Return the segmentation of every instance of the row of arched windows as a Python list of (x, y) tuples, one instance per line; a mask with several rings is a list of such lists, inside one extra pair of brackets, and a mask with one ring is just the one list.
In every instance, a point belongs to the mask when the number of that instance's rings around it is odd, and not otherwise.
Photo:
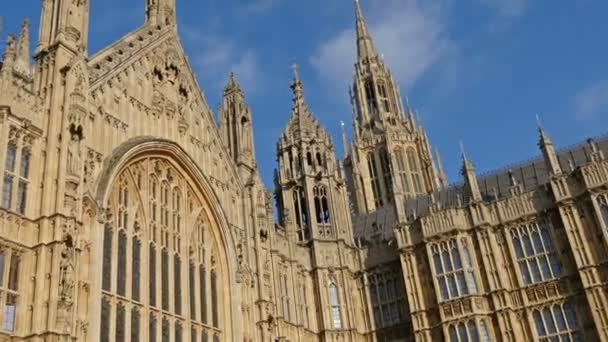
[(578, 323), (573, 308), (568, 302), (563, 304), (555, 304), (552, 306), (534, 310), (532, 315), (536, 329), (536, 332), (541, 342), (548, 341), (580, 341)]
[(478, 325), (475, 320), (468, 320), (470, 321), (456, 323), (449, 326), (448, 331), (450, 338), (450, 342), (490, 342), (490, 333), (488, 329), (488, 325), (485, 320), (480, 320)]
[(433, 261), (435, 277), (440, 294), (442, 302), (468, 295), (477, 293), (477, 281), (475, 276), (473, 263), (466, 239), (457, 240), (451, 239), (431, 246), (430, 248)]
[[(307, 198), (303, 188), (298, 187), (293, 190), (293, 205), (295, 213), (296, 229), (299, 241), (305, 241), (311, 238), (310, 231)], [(331, 217), (327, 187), (322, 185), (318, 185), (313, 188), (314, 219), (317, 224), (324, 225), (329, 225)]]
[[(149, 341), (180, 341), (184, 339), (184, 327), (192, 327), (191, 336), (201, 336), (201, 341), (220, 340), (220, 309), (219, 294), (221, 290), (215, 264), (217, 250), (212, 239), (206, 239), (208, 226), (206, 213), (189, 187), (169, 167), (166, 178), (161, 178), (157, 163), (146, 161), (142, 167), (152, 169), (148, 176), (128, 169), (119, 176), (119, 184), (111, 196), (110, 203), (113, 220), (104, 226), (102, 269), (102, 287), (103, 293), (100, 341), (124, 341), (129, 333), (132, 340), (143, 340), (142, 325), (147, 321), (147, 333)], [(192, 228), (184, 226), (183, 217), (188, 217), (186, 209), (192, 214), (195, 208), (199, 208)], [(131, 332), (126, 331), (126, 322), (130, 322)], [(146, 247), (142, 249), (142, 240), (148, 241)], [(142, 260), (146, 260), (147, 267), (142, 267)], [(187, 272), (184, 283), (181, 277)], [(184, 234), (191, 235), (184, 239)], [(140, 178), (148, 178), (145, 182)]]

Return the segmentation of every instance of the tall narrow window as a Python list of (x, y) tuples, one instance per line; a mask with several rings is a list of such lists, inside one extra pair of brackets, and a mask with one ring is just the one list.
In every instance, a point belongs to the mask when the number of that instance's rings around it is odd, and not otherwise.
[(207, 310), (207, 302), (206, 279), (206, 271), (202, 265), (199, 268), (200, 283), (199, 287), (200, 291), (199, 299), (200, 298), (201, 321), (204, 325), (208, 323)]
[(106, 224), (104, 230), (103, 253), (103, 264), (102, 285), (103, 289), (107, 291), (111, 291), (112, 266), (112, 248), (113, 232), (112, 228), (110, 224)]
[(295, 212), (296, 222), (298, 228), (297, 232), (299, 241), (304, 241), (310, 239), (310, 234), (308, 226), (308, 213), (304, 191), (302, 188), (296, 188), (293, 193), (294, 205)]
[(414, 149), (409, 148), (406, 153), (407, 153), (408, 162), (410, 170), (410, 175), (412, 180), (414, 191), (417, 195), (423, 193), (423, 189), (421, 176), (417, 158)]
[(190, 316), (191, 320), (196, 320), (196, 283), (195, 285), (196, 269), (194, 263), (194, 261), (191, 261), (189, 265), (189, 298), (190, 312)]
[[(450, 325), (448, 329), (449, 339), (450, 342), (466, 342), (473, 341), (475, 342), (480, 341), (482, 342), (489, 341), (489, 336), (485, 322), (482, 319), (479, 328), (475, 320), (470, 320), (466, 322), (461, 322), (454, 324)], [(485, 328), (485, 338), (483, 332)]]
[(118, 302), (117, 306), (116, 315), (115, 338), (115, 342), (124, 342), (126, 337), (125, 330), (125, 308), (123, 304)]
[(174, 306), (175, 306), (174, 310), (176, 314), (181, 315), (181, 310), (182, 306), (181, 299), (181, 261), (177, 253), (174, 257)]
[(161, 334), (162, 338), (162, 342), (170, 342), (171, 337), (170, 332), (170, 324), (167, 318), (163, 318), (162, 321), (162, 330)]
[(384, 184), (387, 194), (387, 202), (390, 203), (392, 199), (393, 193), (392, 175), (391, 172), (390, 157), (386, 149), (382, 149), (380, 152), (381, 166), (384, 179)]
[(137, 301), (141, 300), (140, 299), (140, 293), (141, 261), (141, 241), (136, 237), (132, 239), (133, 243), (132, 260), (132, 298)]
[(17, 146), (12, 143), (8, 145), (5, 160), (5, 173), (4, 177), (3, 188), (2, 207), (7, 208), (11, 208), (13, 183), (15, 168)]
[(599, 204), (600, 212), (602, 219), (606, 228), (608, 228), (608, 194), (604, 194), (599, 196), (598, 195), (598, 200)]
[(376, 114), (377, 112), (377, 105), (375, 93), (373, 84), (370, 80), (365, 83), (365, 88), (366, 100), (368, 107), (368, 112), (372, 114)]
[(162, 271), (161, 270), (162, 287), (161, 294), (162, 306), (163, 310), (169, 311), (169, 295), (170, 291), (169, 286), (169, 258), (167, 249), (162, 249), (161, 256), (161, 265)]
[(522, 278), (526, 285), (546, 281), (560, 276), (561, 272), (554, 249), (552, 238), (549, 231), (549, 226), (545, 223), (541, 225), (537, 223), (531, 223), (515, 228), (510, 231), (512, 244), (514, 249)]
[(156, 249), (154, 243), (150, 241), (149, 252), (149, 288), (150, 286), (149, 293), (149, 301), (151, 306), (156, 307), (156, 298), (157, 292), (156, 294), (157, 289), (156, 282)]
[(218, 292), (217, 283), (217, 276), (215, 270), (211, 270), (211, 289), (212, 311), (212, 318), (214, 328), (219, 326), (218, 295), (217, 290)]
[(313, 191), (315, 197), (314, 199), (316, 216), (317, 218), (317, 223), (322, 224), (330, 224), (330, 213), (328, 203), (327, 195), (327, 191), (326, 187), (319, 185), (314, 188)]
[(183, 340), (183, 331), (182, 324), (178, 322), (175, 325), (175, 342), (182, 342)]
[(457, 240), (453, 239), (448, 241), (430, 246), (433, 260), (435, 277), (440, 292), (441, 302), (446, 301), (477, 292), (477, 287), (472, 263), (468, 248), (464, 241), (462, 248), (464, 255), (464, 264), (460, 251)]
[(380, 185), (380, 181), (378, 177), (378, 170), (377, 170), (375, 158), (373, 153), (369, 153), (367, 157), (368, 166), (374, 199), (375, 205), (377, 207), (383, 207), (382, 194)]
[(104, 297), (101, 304), (101, 318), (100, 341), (103, 342), (110, 342), (110, 324), (111, 306), (110, 302)]
[(342, 329), (342, 321), (340, 304), (339, 297), (339, 292), (337, 286), (332, 282), (329, 286), (329, 298), (331, 309), (331, 314), (333, 326), (334, 329)]
[(157, 321), (155, 316), (151, 312), (149, 319), (148, 327), (149, 341), (157, 341)]
[(140, 341), (140, 313), (137, 308), (132, 308), (131, 313), (131, 338), (130, 340), (134, 342), (136, 341)]
[(122, 228), (119, 232), (118, 243), (118, 259), (117, 274), (117, 293), (122, 296), (126, 296), (126, 280), (127, 246), (127, 239), (126, 232)]
[(378, 81), (378, 91), (379, 99), (381, 110), (385, 112), (389, 112), (391, 111), (388, 93), (387, 90), (386, 85), (384, 81), (380, 81), (379, 83)]

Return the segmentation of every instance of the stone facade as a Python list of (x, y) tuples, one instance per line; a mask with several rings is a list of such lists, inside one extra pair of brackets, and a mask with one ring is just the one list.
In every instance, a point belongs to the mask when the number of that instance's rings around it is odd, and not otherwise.
[(337, 158), (332, 137), (312, 114), (304, 97), (304, 84), (294, 68), (292, 114), (278, 141), (274, 191), (264, 187), (256, 161), (252, 115), (234, 75), (230, 75), (216, 122), (188, 63), (176, 31), (175, 0), (146, 0), (146, 24), (94, 55), (87, 56), (88, 1), (43, 0), (39, 41), (31, 64), (29, 24), (25, 21), (18, 36), (8, 38), (0, 68), (0, 170), (2, 174), (0, 213), (0, 340), (25, 341), (484, 341), (563, 340), (608, 341), (608, 169), (606, 136), (557, 152), (547, 134), (539, 127), (541, 158), (479, 177), (463, 152), (463, 184), (448, 186), (439, 155), (433, 151), (424, 128), (418, 123), (374, 45), (359, 3), (355, 1), (358, 58), (351, 93), (354, 138), (351, 144), (344, 134), (345, 160)]

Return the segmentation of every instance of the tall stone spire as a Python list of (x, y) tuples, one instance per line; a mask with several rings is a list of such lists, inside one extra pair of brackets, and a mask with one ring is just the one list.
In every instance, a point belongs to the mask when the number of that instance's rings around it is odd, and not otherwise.
[(542, 152), (545, 162), (546, 166), (550, 173), (552, 175), (556, 176), (562, 173), (561, 167), (559, 163), (554, 145), (550, 138), (545, 132), (539, 121), (538, 125), (539, 135), (539, 140), (538, 144)]
[(292, 66), (294, 74), (294, 78), (292, 83), (291, 88), (293, 92), (293, 99), (294, 113), (300, 115), (306, 112), (306, 103), (304, 98), (303, 85), (302, 81), (300, 79), (298, 71), (299, 66), (296, 63)]
[(31, 76), (30, 55), (30, 34), (29, 30), (30, 26), (29, 20), (25, 19), (22, 24), (21, 30), (17, 44), (16, 50), (15, 65), (14, 67), (16, 71), (27, 76)]
[(374, 45), (372, 37), (369, 31), (368, 26), (362, 11), (360, 3), (360, 0), (354, 0), (355, 7), (357, 39), (358, 59), (361, 60), (372, 57), (376, 57), (377, 53)]
[(11, 70), (14, 65), (16, 53), (16, 39), (13, 34), (9, 34), (7, 40), (4, 52), (2, 58), (2, 71), (7, 72)]

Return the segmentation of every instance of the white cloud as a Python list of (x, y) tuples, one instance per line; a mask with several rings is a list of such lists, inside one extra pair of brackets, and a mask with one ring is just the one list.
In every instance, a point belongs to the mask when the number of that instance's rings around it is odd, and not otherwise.
[[(446, 33), (446, 23), (443, 13), (443, 3), (439, 0), (400, 0), (383, 0), (380, 6), (380, 0), (376, 0), (372, 9), (367, 16), (368, 23), (378, 50), (384, 57), (385, 62), (389, 65), (394, 77), (401, 83), (402, 90), (406, 91), (449, 51), (453, 45)], [(353, 65), (356, 59), (356, 44), (354, 22), (351, 28), (343, 30), (321, 43), (312, 57), (311, 62), (323, 78), (342, 90), (351, 82), (353, 71)]]
[(602, 80), (594, 83), (581, 90), (574, 98), (575, 112), (576, 117), (583, 120), (595, 118), (601, 111), (608, 111), (608, 80)]
[(519, 15), (523, 13), (525, 9), (526, 5), (526, 0), (478, 0), (483, 4), (489, 7), (493, 8), (497, 10), (501, 16), (507, 17), (511, 17)]

